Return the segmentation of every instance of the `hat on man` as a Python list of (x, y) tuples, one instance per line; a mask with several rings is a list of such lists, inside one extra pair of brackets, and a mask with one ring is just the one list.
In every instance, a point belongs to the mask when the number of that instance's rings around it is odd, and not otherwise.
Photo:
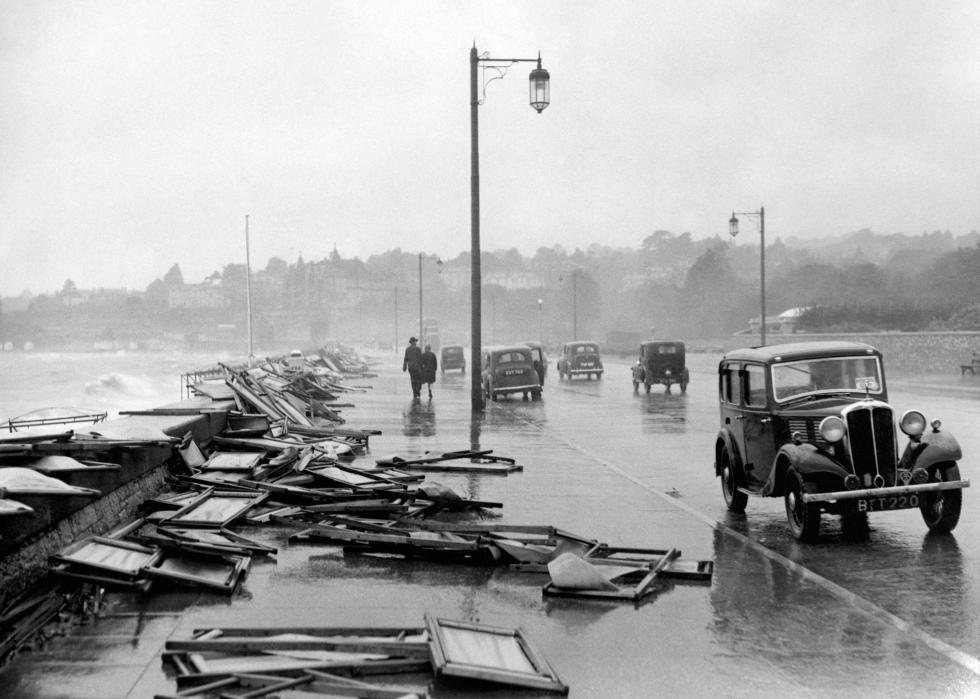
[(412, 336), (414, 337), (410, 337), (409, 343), (415, 343), (418, 341), (416, 337)]

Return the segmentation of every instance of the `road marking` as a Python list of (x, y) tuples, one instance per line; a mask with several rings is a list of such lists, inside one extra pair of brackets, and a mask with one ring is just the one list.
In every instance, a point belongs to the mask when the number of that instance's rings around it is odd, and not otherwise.
[(949, 660), (980, 676), (980, 660), (926, 632), (869, 600), (856, 594), (810, 569), (770, 549), (719, 521), (715, 520), (674, 497), (647, 484), (607, 459), (558, 435), (551, 435), (572, 448), (642, 488), (690, 514), (710, 527), (738, 540), (773, 561), (780, 564), (882, 622), (888, 624), (920, 641)]

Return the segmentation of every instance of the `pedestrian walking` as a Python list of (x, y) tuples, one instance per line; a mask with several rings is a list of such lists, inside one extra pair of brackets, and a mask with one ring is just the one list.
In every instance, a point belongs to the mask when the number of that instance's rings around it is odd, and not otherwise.
[(418, 339), (414, 336), (410, 338), (409, 343), (405, 350), (403, 362), (403, 372), (407, 371), (409, 374), (413, 394), (413, 398), (419, 398), (421, 393), (422, 381), (422, 351), (418, 345)]
[(422, 373), (422, 380), (427, 385), (428, 391), (428, 397), (432, 399), (432, 392), (431, 385), (435, 382), (438, 363), (437, 357), (431, 348), (431, 344), (426, 343), (421, 359)]

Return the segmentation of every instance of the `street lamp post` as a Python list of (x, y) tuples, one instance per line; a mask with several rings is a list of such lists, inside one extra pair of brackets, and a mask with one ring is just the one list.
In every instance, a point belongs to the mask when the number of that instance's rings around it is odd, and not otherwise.
[(422, 261), (424, 257), (436, 258), (436, 263), (441, 267), (442, 263), (441, 259), (435, 255), (429, 255), (420, 252), (418, 255), (418, 278), (419, 286), (418, 290), (419, 304), (419, 332), (418, 336), (420, 345), (424, 345), (425, 341), (424, 335), (423, 312), (423, 295), (422, 272)]
[(250, 369), (254, 364), (252, 317), (251, 292), (250, 248), (249, 239), (249, 215), (245, 214), (245, 238), (246, 260), (246, 319), (248, 347), (248, 365)]
[(765, 279), (765, 211), (763, 206), (756, 212), (733, 212), (729, 222), (729, 231), (732, 238), (738, 235), (738, 226), (739, 222), (737, 216), (758, 216), (760, 223), (760, 309), (761, 313), (760, 324), (760, 346), (766, 346), (766, 302)]
[(477, 70), (481, 63), (487, 68), (494, 70), (498, 73), (492, 80), (505, 77), (507, 68), (518, 62), (537, 62), (537, 67), (529, 74), (530, 88), (530, 106), (540, 113), (550, 104), (550, 88), (548, 72), (542, 68), (540, 55), (535, 59), (493, 59), (485, 55), (480, 57), (474, 44), (470, 52), (471, 190), (471, 406), (474, 413), (484, 409), (480, 371), (482, 350), (481, 343), (482, 284), (480, 250), (480, 211), (478, 109), (481, 102), (478, 92)]
[(538, 314), (539, 336), (539, 341), (543, 346), (542, 318), (542, 308), (543, 300), (539, 298), (537, 301), (538, 307)]

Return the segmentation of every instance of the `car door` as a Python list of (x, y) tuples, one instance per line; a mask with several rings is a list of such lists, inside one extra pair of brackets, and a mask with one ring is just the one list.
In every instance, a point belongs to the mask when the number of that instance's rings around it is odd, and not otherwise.
[(742, 399), (741, 418), (745, 460), (744, 464), (748, 487), (753, 490), (759, 489), (768, 479), (775, 450), (775, 439), (771, 412), (768, 403), (767, 373), (764, 364), (746, 363), (741, 371)]
[(743, 447), (744, 441), (742, 397), (741, 385), (742, 381), (740, 364), (736, 362), (722, 363), (719, 372), (719, 391), (721, 427), (730, 435), (733, 446), (737, 453), (733, 455), (739, 463), (746, 463), (746, 455)]

